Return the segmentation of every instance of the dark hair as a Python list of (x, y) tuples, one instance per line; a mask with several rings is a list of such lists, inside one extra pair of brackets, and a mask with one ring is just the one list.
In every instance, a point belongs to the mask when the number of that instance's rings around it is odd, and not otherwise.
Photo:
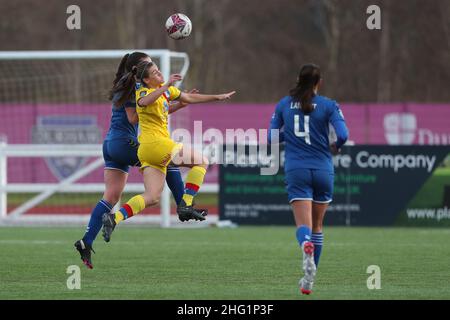
[(142, 52), (133, 52), (133, 53), (125, 55), (122, 59), (118, 67), (112, 87), (109, 93), (109, 99), (113, 101), (113, 98), (116, 93), (120, 93), (120, 95), (116, 101), (116, 104), (119, 106), (123, 104), (128, 100), (129, 100), (132, 92), (131, 90), (124, 90), (130, 80), (126, 77), (139, 62), (144, 59), (150, 56)]
[(131, 67), (131, 71), (122, 76), (122, 77), (118, 82), (112, 89), (117, 91), (114, 92), (121, 92), (121, 96), (117, 100), (117, 105), (121, 105), (128, 101), (134, 89), (135, 89), (136, 81), (140, 82), (144, 85), (143, 79), (149, 77), (149, 67), (153, 66), (153, 62), (144, 61), (140, 61), (137, 65)]
[(313, 111), (312, 100), (315, 95), (314, 92), (314, 88), (319, 82), (321, 78), (321, 74), (319, 66), (312, 64), (303, 65), (300, 71), (296, 87), (290, 90), (290, 96), (292, 96), (294, 101), (300, 102), (301, 109), (305, 114), (309, 113)]
[(149, 68), (153, 66), (153, 62), (143, 61), (142, 61), (138, 63), (136, 67), (136, 80), (140, 82), (143, 85), (145, 85), (144, 81), (142, 80), (149, 77)]

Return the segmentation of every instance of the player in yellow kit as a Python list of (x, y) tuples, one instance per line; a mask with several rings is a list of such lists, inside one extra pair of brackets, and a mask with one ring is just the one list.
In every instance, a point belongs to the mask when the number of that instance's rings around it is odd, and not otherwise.
[[(141, 128), (141, 133), (139, 137), (140, 144), (146, 144), (146, 147), (138, 149), (138, 157), (143, 160), (141, 168), (152, 167), (166, 174), (167, 166), (171, 159), (172, 152), (176, 153), (183, 146), (171, 140), (168, 129), (168, 118), (169, 102), (180, 98), (181, 93), (180, 90), (173, 86), (167, 86), (167, 91), (163, 92), (152, 104), (146, 105), (139, 105), (137, 112), (140, 119), (142, 119), (140, 124)], [(157, 88), (150, 88), (140, 85), (136, 92), (136, 103), (141, 100), (141, 103), (146, 100), (140, 98), (145, 98), (151, 94), (155, 95), (156, 90), (160, 91), (164, 89), (162, 85)]]
[[(132, 198), (117, 211), (113, 215), (108, 213), (103, 215), (103, 238), (108, 242), (114, 229), (117, 224), (137, 214), (147, 207), (159, 204), (160, 195), (163, 189), (168, 164), (172, 161), (178, 165), (191, 168), (187, 175), (184, 194), (182, 200), (178, 206), (177, 211), (180, 221), (186, 221), (190, 219), (205, 220), (204, 216), (193, 208), (193, 200), (203, 182), (209, 160), (189, 146), (185, 146), (172, 140), (168, 128), (169, 102), (175, 100), (191, 104), (225, 100), (231, 98), (235, 91), (223, 94), (210, 95), (182, 92), (172, 85), (183, 78), (177, 74), (172, 74), (166, 83), (157, 65), (152, 62), (145, 61), (137, 65), (127, 76), (128, 91), (136, 87), (136, 98), (137, 110), (141, 132), (139, 136), (139, 144), (138, 155), (141, 165), (141, 171), (144, 177), (145, 192)], [(186, 157), (182, 155), (191, 155)]]

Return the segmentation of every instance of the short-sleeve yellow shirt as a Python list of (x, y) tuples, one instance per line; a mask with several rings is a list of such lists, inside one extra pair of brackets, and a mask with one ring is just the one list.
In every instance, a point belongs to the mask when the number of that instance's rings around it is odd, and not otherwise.
[(138, 106), (138, 100), (156, 90), (157, 89), (144, 87), (142, 85), (136, 89), (136, 109), (138, 114), (140, 127), (139, 142), (142, 143), (151, 142), (159, 137), (170, 138), (170, 134), (168, 128), (169, 102), (179, 98), (182, 92), (178, 88), (171, 86), (152, 104), (145, 106)]

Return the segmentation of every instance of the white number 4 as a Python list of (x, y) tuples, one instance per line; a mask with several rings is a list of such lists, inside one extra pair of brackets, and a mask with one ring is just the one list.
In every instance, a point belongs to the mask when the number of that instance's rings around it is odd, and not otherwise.
[(302, 132), (300, 131), (299, 116), (300, 115), (295, 115), (294, 118), (294, 132), (297, 137), (304, 137), (307, 144), (311, 145), (310, 137), (309, 122), (310, 116), (306, 115), (304, 117), (304, 130), (306, 131)]

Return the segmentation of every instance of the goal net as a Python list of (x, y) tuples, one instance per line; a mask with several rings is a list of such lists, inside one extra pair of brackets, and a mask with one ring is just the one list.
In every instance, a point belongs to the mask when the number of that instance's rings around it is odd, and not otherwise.
[[(108, 129), (111, 115), (111, 105), (106, 97), (121, 58), (133, 50), (96, 50), (92, 51), (32, 51), (0, 52), (0, 115), (2, 122), (0, 129), (0, 224), (6, 225), (19, 223), (50, 224), (86, 223), (91, 211), (103, 194), (103, 164), (101, 143)], [(186, 74), (189, 67), (188, 54), (166, 50), (135, 50), (148, 53), (158, 65), (166, 80), (171, 73)], [(170, 194), (166, 185), (159, 207), (149, 208), (140, 215), (130, 219), (130, 223), (155, 223), (167, 227), (176, 221)], [(131, 195), (143, 191), (142, 176), (132, 168), (122, 201), (126, 201)], [(183, 118), (171, 116), (171, 128), (183, 125)]]

